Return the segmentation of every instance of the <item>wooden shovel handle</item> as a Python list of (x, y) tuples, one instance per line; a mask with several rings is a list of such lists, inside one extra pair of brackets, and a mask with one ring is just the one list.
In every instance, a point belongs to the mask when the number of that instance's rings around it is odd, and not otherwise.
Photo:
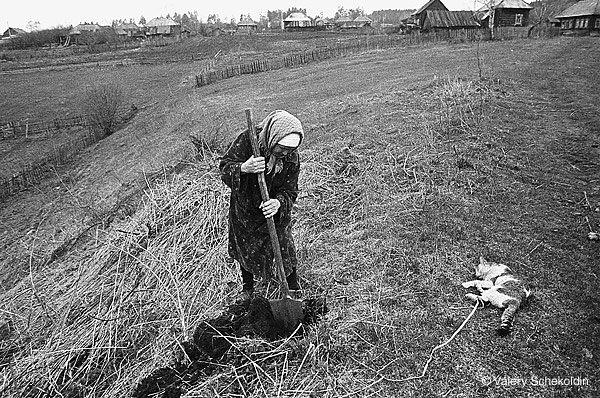
[[(273, 217), (268, 217), (266, 220), (275, 259), (275, 262), (281, 284), (281, 289), (283, 297), (290, 297), (289, 289), (283, 265), (282, 255)], [(252, 109), (247, 109), (245, 110), (248, 127), (248, 133), (253, 152), (254, 157), (261, 157), (258, 143), (255, 126), (253, 122)], [(258, 181), (262, 199), (264, 203), (269, 200), (269, 195), (264, 172), (262, 173), (258, 173)]]

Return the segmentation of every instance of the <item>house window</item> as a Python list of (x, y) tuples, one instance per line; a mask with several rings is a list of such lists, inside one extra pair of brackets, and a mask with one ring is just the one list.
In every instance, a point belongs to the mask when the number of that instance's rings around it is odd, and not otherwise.
[(522, 26), (523, 14), (516, 14), (515, 17), (515, 26)]
[(595, 22), (595, 27), (596, 29), (600, 29), (600, 18), (597, 18)]
[(589, 19), (585, 18), (587, 19), (583, 19), (582, 22), (582, 28), (588, 28)]

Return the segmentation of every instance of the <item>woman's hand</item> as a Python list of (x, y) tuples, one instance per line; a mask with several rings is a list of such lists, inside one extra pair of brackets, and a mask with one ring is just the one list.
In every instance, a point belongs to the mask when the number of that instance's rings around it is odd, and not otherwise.
[(269, 218), (274, 216), (277, 212), (281, 206), (281, 204), (278, 199), (269, 199), (268, 201), (264, 202), (260, 205), (261, 210), (262, 210), (265, 217), (265, 218)]
[(251, 156), (248, 160), (241, 165), (241, 172), (245, 174), (255, 174), (259, 173), (264, 172), (265, 168), (265, 161), (264, 157), (257, 157)]

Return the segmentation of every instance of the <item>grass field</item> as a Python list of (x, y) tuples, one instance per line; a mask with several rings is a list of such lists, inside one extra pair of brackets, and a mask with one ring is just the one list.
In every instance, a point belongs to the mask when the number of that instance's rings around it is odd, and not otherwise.
[[(20, 193), (0, 208), (2, 223), (2, 275), (0, 360), (2, 364), (1, 394), (8, 396), (132, 396), (148, 379), (157, 396), (405, 397), (596, 397), (599, 389), (600, 308), (597, 294), (600, 242), (588, 240), (588, 233), (600, 231), (600, 151), (599, 147), (600, 55), (597, 38), (561, 38), (542, 41), (514, 41), (387, 50), (233, 79), (198, 89), (184, 83), (190, 70), (166, 67), (147, 92), (147, 108), (122, 130), (99, 142), (34, 190)], [(298, 337), (273, 341), (257, 335), (226, 335), (231, 349), (217, 357), (192, 358), (186, 345), (206, 322), (217, 317), (240, 284), (236, 270), (226, 263), (226, 208), (228, 191), (218, 178), (214, 156), (196, 157), (188, 136), (221, 136), (225, 142), (244, 128), (244, 109), (250, 106), (258, 120), (273, 109), (285, 109), (302, 119), (308, 137), (302, 150), (301, 193), (295, 213), (295, 232), (305, 296), (327, 298), (329, 313)], [(479, 256), (508, 264), (533, 290), (533, 299), (518, 313), (513, 333), (504, 339), (494, 335), (501, 313), (493, 308), (478, 309), (461, 330), (472, 309), (460, 282), (470, 280)], [(162, 170), (164, 176), (141, 196), (137, 207), (115, 212), (117, 204)], [(460, 332), (428, 361), (433, 348), (447, 342), (459, 328)]]

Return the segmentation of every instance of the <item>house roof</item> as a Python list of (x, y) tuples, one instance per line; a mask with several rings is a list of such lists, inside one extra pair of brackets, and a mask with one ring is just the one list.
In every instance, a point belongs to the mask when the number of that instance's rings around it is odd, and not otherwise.
[(100, 25), (96, 24), (80, 24), (71, 29), (72, 30), (68, 33), (71, 34), (80, 34), (84, 31), (89, 32), (94, 32), (98, 31), (102, 28)]
[[(435, 2), (439, 0), (429, 0), (428, 2), (416, 11), (410, 15), (416, 15), (421, 13), (427, 9), (429, 7)], [(447, 10), (447, 7), (440, 1), (439, 1), (442, 6)]]
[(429, 26), (436, 28), (468, 27), (477, 27), (479, 25), (474, 18), (473, 12), (469, 11), (451, 11), (429, 10), (426, 13), (426, 18), (429, 22)]
[(115, 29), (125, 29), (123, 30), (130, 29), (139, 29), (139, 27), (134, 23), (123, 23), (115, 26)]
[(524, 1), (522, 0), (502, 0), (493, 8), (500, 9), (498, 8), (519, 9), (533, 9), (533, 7)]
[(20, 34), (25, 34), (26, 32), (25, 30), (18, 28), (9, 27), (3, 34), (2, 37), (9, 37)]
[(310, 21), (310, 17), (309, 19), (305, 14), (298, 12), (294, 13), (292, 13), (287, 17), (284, 20), (284, 22), (288, 22), (299, 21), (297, 22), (306, 21)]
[(331, 18), (326, 17), (324, 18), (318, 18), (317, 17), (316, 22), (318, 22), (326, 24), (330, 24), (336, 22)]
[(248, 18), (244, 18), (236, 25), (241, 26), (257, 26), (257, 25), (252, 19)]
[(354, 21), (349, 17), (345, 16), (344, 16), (342, 16), (335, 20), (336, 23), (346, 23)]
[(565, 18), (581, 16), (596, 15), (600, 15), (600, 0), (582, 0), (569, 7), (554, 17), (557, 18)]
[(148, 22), (147, 22), (146, 26), (149, 27), (170, 26), (176, 26), (181, 25), (169, 18), (159, 17), (156, 18), (154, 18)]
[(354, 19), (354, 22), (374, 22), (371, 19), (366, 16), (362, 15), (357, 17)]

